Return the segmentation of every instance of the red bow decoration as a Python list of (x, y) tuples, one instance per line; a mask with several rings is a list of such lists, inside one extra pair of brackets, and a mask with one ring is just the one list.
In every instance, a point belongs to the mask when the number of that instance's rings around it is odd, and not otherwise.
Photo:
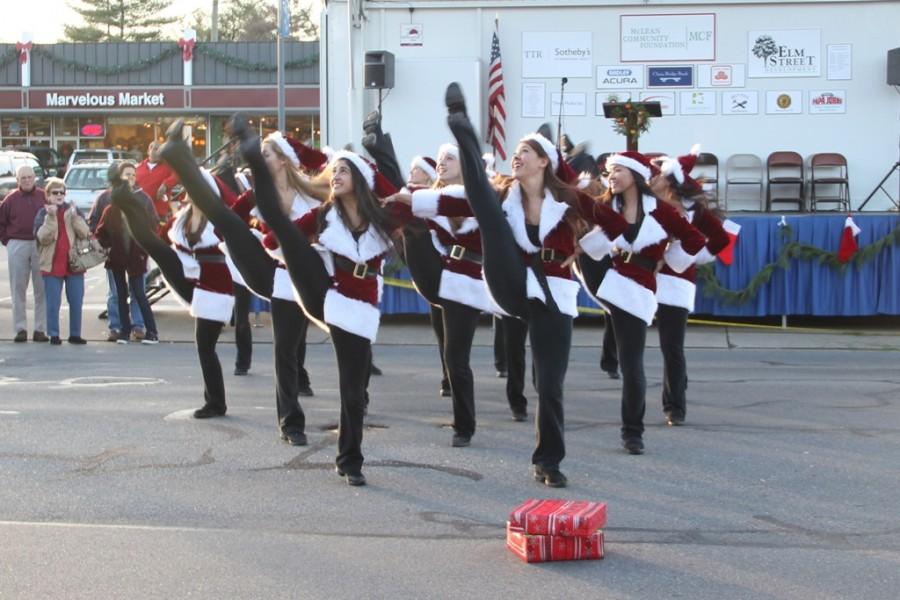
[(32, 49), (32, 42), (16, 42), (16, 52), (18, 53), (20, 62), (22, 64), (26, 64), (28, 60), (28, 54)]
[(177, 41), (178, 46), (182, 49), (182, 55), (185, 62), (192, 60), (192, 54), (196, 41), (193, 39), (186, 40), (182, 38)]

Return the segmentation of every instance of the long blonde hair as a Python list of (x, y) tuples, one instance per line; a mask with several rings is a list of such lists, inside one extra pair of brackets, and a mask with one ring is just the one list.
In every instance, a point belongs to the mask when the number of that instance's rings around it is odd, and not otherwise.
[(323, 203), (330, 197), (330, 169), (327, 168), (318, 174), (311, 177), (306, 177), (299, 169), (295, 167), (291, 161), (283, 152), (276, 142), (264, 141), (266, 147), (283, 161), (288, 185), (296, 191), (300, 193), (316, 199)]

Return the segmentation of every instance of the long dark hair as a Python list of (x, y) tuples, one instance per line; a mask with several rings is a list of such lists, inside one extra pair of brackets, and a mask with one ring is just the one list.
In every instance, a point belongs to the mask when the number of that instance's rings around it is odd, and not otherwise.
[[(650, 189), (649, 185), (643, 176), (633, 170), (629, 169), (633, 177), (634, 183), (639, 193), (639, 201), (645, 194), (653, 197), (658, 198), (656, 194)], [(624, 199), (622, 198), (622, 194), (613, 194), (611, 188), (607, 188), (605, 192), (600, 196), (600, 201), (606, 203), (610, 203), (617, 200), (620, 204), (624, 204)]]
[(669, 202), (681, 211), (685, 210), (681, 199), (688, 199), (696, 205), (697, 209), (701, 211), (708, 210), (719, 219), (723, 219), (723, 212), (717, 208), (713, 209), (709, 207), (709, 196), (702, 190), (703, 183), (703, 179), (696, 180), (696, 184), (701, 191), (697, 192), (697, 188), (683, 184), (679, 184), (674, 175), (670, 174), (666, 176), (666, 180), (669, 186), (670, 198), (660, 198)]
[[(363, 175), (352, 161), (341, 159), (349, 166), (353, 188), (353, 193), (356, 199), (358, 209), (364, 220), (364, 224), (374, 226), (376, 233), (386, 241), (390, 241), (390, 235), (395, 226), (387, 211), (383, 208)], [(349, 225), (340, 203), (332, 192), (324, 203), (318, 215), (318, 231), (321, 232), (326, 224), (324, 220), (329, 210), (336, 209), (345, 224)]]
[(543, 171), (543, 177), (544, 187), (549, 190), (556, 201), (564, 203), (568, 205), (565, 215), (565, 220), (577, 237), (586, 232), (589, 228), (585, 222), (579, 215), (577, 200), (577, 189), (558, 178), (553, 167), (552, 161), (538, 142), (530, 139), (522, 142), (534, 150), (539, 157), (546, 158), (548, 162)]

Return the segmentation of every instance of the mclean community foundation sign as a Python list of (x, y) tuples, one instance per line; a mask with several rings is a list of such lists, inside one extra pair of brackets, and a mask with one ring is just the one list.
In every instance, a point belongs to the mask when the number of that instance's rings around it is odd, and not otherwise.
[(180, 108), (184, 107), (184, 93), (180, 90), (109, 90), (87, 91), (77, 90), (61, 92), (57, 91), (40, 91), (32, 90), (29, 95), (29, 108), (36, 109), (78, 109), (82, 110), (131, 109), (155, 109)]

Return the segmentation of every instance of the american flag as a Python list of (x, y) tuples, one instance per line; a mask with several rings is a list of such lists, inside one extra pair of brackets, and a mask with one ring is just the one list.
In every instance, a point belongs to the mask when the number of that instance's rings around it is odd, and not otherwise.
[(505, 93), (503, 81), (502, 63), (499, 39), (496, 30), (493, 34), (489, 71), (488, 110), (489, 120), (486, 140), (493, 150), (502, 160), (506, 160), (505, 143), (505, 121), (506, 117), (505, 102)]

